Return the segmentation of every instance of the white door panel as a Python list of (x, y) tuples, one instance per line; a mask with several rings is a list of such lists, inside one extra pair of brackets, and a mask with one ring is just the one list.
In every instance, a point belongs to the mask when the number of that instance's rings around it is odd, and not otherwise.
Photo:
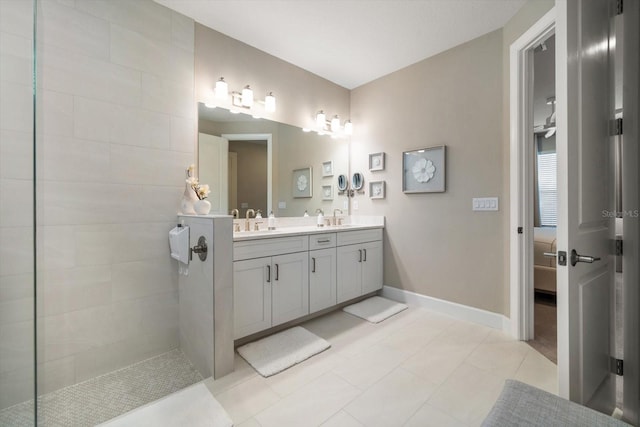
[(200, 183), (209, 185), (211, 191), (207, 200), (211, 203), (211, 214), (229, 214), (228, 206), (229, 198), (228, 193), (229, 183), (228, 166), (229, 168), (228, 151), (228, 140), (224, 138), (203, 133), (199, 133), (198, 147), (198, 176)]
[[(561, 395), (582, 404), (588, 404), (606, 412), (612, 411), (614, 406), (613, 374), (609, 373), (611, 309), (610, 303), (614, 288), (613, 257), (609, 255), (609, 243), (615, 233), (612, 220), (603, 212), (614, 210), (613, 197), (613, 177), (610, 151), (609, 122), (613, 116), (612, 101), (612, 88), (609, 71), (609, 50), (610, 0), (568, 0), (556, 4), (558, 13), (556, 62), (558, 143), (557, 149), (558, 163), (558, 251), (566, 251), (567, 265), (557, 267), (558, 299), (558, 346), (559, 390)], [(578, 254), (601, 259), (591, 263), (581, 262), (571, 265), (571, 252), (575, 249)]]

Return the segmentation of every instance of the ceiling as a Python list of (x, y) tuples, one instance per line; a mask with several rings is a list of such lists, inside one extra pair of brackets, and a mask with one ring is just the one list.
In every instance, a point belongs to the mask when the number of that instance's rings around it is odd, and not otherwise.
[(309, 71), (348, 89), (354, 88), (504, 26), (526, 0), (218, 0), (154, 0), (189, 17), (202, 24)]

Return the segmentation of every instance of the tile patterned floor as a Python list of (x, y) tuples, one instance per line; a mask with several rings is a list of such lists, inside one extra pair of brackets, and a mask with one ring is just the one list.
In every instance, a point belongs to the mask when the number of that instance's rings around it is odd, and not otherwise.
[[(156, 357), (143, 361), (125, 368), (42, 396), (38, 399), (39, 411), (39, 425), (72, 427), (91, 426), (111, 419), (126, 412), (175, 392), (203, 379), (180, 350), (174, 350)], [(33, 401), (10, 407), (0, 412), (0, 426), (33, 426)]]
[(361, 426), (382, 427), (475, 426), (480, 424), (497, 398), (505, 379), (514, 378), (557, 394), (557, 368), (551, 361), (523, 342), (516, 341), (499, 331), (417, 308), (410, 309), (376, 325), (338, 311), (302, 324), (305, 328), (329, 341), (333, 345), (330, 349), (271, 378), (262, 378), (242, 359), (236, 355), (235, 372), (218, 380), (206, 379), (205, 384), (239, 427), (302, 426), (340, 427)]

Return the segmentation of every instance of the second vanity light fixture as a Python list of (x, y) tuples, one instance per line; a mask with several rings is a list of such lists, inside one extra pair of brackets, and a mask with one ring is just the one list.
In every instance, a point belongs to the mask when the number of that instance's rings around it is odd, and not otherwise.
[[(327, 134), (333, 137), (348, 136), (352, 135), (353, 131), (353, 125), (350, 120), (346, 120), (342, 126), (339, 116), (335, 114), (329, 121), (322, 109), (316, 114), (315, 121), (315, 130), (318, 134), (323, 135)], [(309, 131), (312, 129), (307, 129), (305, 130)]]
[[(251, 85), (246, 85), (241, 92), (235, 91), (231, 91), (231, 105), (234, 107), (242, 108), (251, 110), (254, 106), (254, 93), (250, 86)], [(229, 96), (229, 91), (228, 84), (222, 76), (216, 83), (212, 99), (204, 105), (210, 108), (214, 108), (216, 105), (216, 100), (224, 103), (228, 102)], [(259, 103), (264, 104), (264, 111), (268, 113), (273, 113), (276, 109), (276, 99), (272, 92), (269, 92), (266, 96), (264, 101), (258, 101)], [(237, 112), (232, 109), (231, 112)]]

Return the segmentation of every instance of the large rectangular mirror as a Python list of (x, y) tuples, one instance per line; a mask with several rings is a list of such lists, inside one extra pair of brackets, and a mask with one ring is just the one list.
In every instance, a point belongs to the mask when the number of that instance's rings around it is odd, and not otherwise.
[(198, 176), (201, 183), (210, 185), (211, 191), (208, 199), (212, 205), (211, 213), (228, 214), (234, 209), (238, 209), (242, 218), (248, 209), (260, 210), (265, 218), (271, 210), (278, 217), (304, 216), (305, 211), (313, 215), (319, 207), (328, 215), (335, 209), (341, 209), (347, 214), (348, 200), (346, 194), (340, 194), (337, 188), (337, 180), (340, 173), (349, 176), (349, 140), (335, 139), (312, 132), (305, 132), (300, 128), (264, 119), (258, 119), (244, 113), (234, 113), (222, 108), (209, 108), (199, 102), (198, 109)]

